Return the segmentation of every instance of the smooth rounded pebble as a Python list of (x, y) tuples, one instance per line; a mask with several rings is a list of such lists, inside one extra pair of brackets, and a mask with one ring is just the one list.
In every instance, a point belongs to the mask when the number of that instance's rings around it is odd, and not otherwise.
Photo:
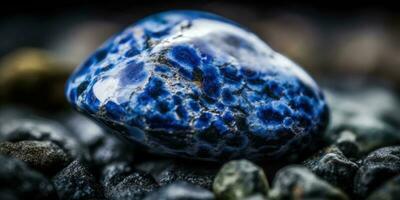
[(67, 83), (66, 94), (68, 101), (77, 109), (106, 125), (121, 135), (155, 153), (202, 160), (219, 161), (240, 158), (256, 160), (267, 159), (280, 159), (284, 155), (292, 155), (300, 154), (306, 149), (316, 147), (328, 121), (328, 109), (321, 90), (308, 74), (290, 60), (275, 52), (252, 32), (234, 22), (213, 14), (195, 11), (169, 11), (144, 18), (108, 40), (73, 73)]
[(269, 194), (269, 199), (273, 200), (288, 199), (315, 199), (338, 200), (348, 200), (348, 197), (340, 190), (334, 187), (325, 181), (320, 179), (310, 171), (306, 168), (301, 166), (287, 166), (279, 171), (275, 177), (273, 182), (272, 189)]
[(147, 196), (144, 200), (214, 200), (214, 194), (209, 191), (198, 186), (193, 185), (185, 182), (175, 182), (175, 183), (167, 185), (168, 186), (163, 187)]
[(237, 161), (231, 161), (225, 164), (217, 175), (214, 181), (213, 186), (213, 190), (216, 195), (219, 199), (234, 200), (239, 200), (260, 194), (260, 195), (265, 196), (268, 194), (269, 186), (265, 174), (261, 168), (246, 160), (239, 160)]

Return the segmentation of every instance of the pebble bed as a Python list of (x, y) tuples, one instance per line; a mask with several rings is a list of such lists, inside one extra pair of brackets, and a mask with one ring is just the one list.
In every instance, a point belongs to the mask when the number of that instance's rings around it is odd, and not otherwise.
[[(115, 136), (85, 117), (73, 111), (67, 110), (51, 114), (32, 109), (5, 105), (0, 108), (0, 164), (0, 199), (5, 200), (28, 199), (59, 199), (63, 200), (104, 199), (140, 199), (153, 200), (166, 199), (170, 200), (187, 199), (199, 200), (208, 199), (226, 199), (230, 200), (249, 199), (255, 200), (272, 199), (397, 199), (400, 191), (400, 139), (399, 100), (394, 92), (383, 87), (364, 86), (356, 88), (339, 87), (335, 84), (324, 87), (331, 109), (332, 121), (325, 135), (325, 146), (309, 155), (293, 159), (289, 162), (260, 162), (256, 163), (242, 159), (222, 164), (199, 161), (188, 161), (151, 155)], [(377, 107), (370, 105), (385, 105)]]

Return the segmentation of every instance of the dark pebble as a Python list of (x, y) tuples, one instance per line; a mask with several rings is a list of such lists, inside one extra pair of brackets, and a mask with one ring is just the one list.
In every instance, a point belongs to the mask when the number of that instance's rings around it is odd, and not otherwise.
[[(127, 169), (124, 167), (120, 167), (116, 166), (114, 169), (110, 169), (107, 176), (106, 180), (108, 180), (107, 188), (105, 188), (105, 195), (107, 199), (114, 200), (137, 200), (142, 199), (150, 192), (156, 189), (158, 186), (152, 176), (143, 172), (136, 170), (133, 171), (127, 175), (125, 174)], [(107, 181), (103, 182), (107, 184)]]
[[(349, 142), (357, 145), (355, 149), (353, 144), (349, 152), (359, 151), (359, 156), (366, 155), (370, 152), (381, 147), (400, 144), (400, 135), (397, 130), (400, 128), (400, 117), (397, 116), (400, 111), (400, 104), (394, 92), (387, 88), (380, 86), (365, 85), (352, 87), (352, 84), (348, 84), (347, 87), (339, 89), (331, 89), (326, 91), (326, 96), (332, 112), (331, 125), (325, 137), (332, 142), (337, 143)], [(340, 146), (344, 153), (350, 158), (345, 147), (341, 144)], [(370, 106), (372, 105), (380, 105), (378, 106)]]
[(144, 199), (146, 200), (213, 200), (214, 198), (214, 194), (209, 191), (203, 188), (184, 182), (176, 182), (171, 184), (170, 184), (159, 189), (154, 192), (153, 192)]
[(115, 162), (117, 163), (112, 163), (106, 166), (103, 170), (101, 176), (101, 183), (106, 191), (111, 189), (116, 186), (132, 173), (134, 172), (134, 170), (131, 166), (129, 162)]
[(6, 142), (0, 142), (0, 154), (7, 155), (19, 159), (23, 161), (30, 167), (41, 172), (42, 173), (50, 176), (57, 172), (63, 168), (71, 162), (71, 157), (60, 148), (60, 147), (49, 141), (21, 141), (16, 143)]
[(359, 197), (364, 198), (368, 195), (375, 189), (382, 185), (385, 182), (395, 176), (400, 174), (400, 146), (396, 146), (392, 147), (387, 147), (379, 149), (371, 153), (363, 160), (361, 165), (356, 175), (354, 182), (354, 191)]
[(44, 176), (26, 166), (26, 164), (19, 160), (12, 158), (7, 157), (0, 155), (0, 161), (1, 165), (0, 170), (0, 199), (5, 200), (21, 199), (44, 200), (51, 200), (58, 199), (55, 191), (51, 182), (47, 180)]
[(325, 181), (320, 179), (305, 167), (297, 166), (288, 166), (280, 170), (275, 177), (273, 182), (272, 189), (269, 194), (269, 199), (277, 200), (280, 199), (315, 199), (338, 200), (347, 200), (348, 198), (342, 191), (336, 188)]
[(348, 192), (352, 192), (352, 185), (353, 179), (358, 169), (358, 165), (354, 162), (348, 159), (337, 146), (330, 146), (320, 151), (315, 155), (302, 163), (310, 170), (321, 178), (333, 185), (342, 189)]
[(182, 181), (196, 185), (207, 189), (211, 189), (212, 187), (213, 180), (216, 175), (218, 171), (219, 165), (218, 166), (211, 163), (198, 162), (194, 161), (193, 162), (180, 160), (167, 160), (154, 160), (145, 162), (138, 165), (138, 168), (149, 173), (154, 177), (158, 184), (162, 186), (172, 183), (176, 181)]
[(69, 133), (67, 129), (57, 122), (39, 117), (38, 117), (29, 111), (21, 110), (13, 108), (8, 108), (6, 109), (0, 109), (0, 141), (5, 141), (16, 142), (26, 140), (46, 141), (50, 141), (59, 146), (74, 158), (88, 158), (89, 155), (86, 149)]
[(73, 161), (73, 162), (57, 174), (52, 179), (60, 199), (65, 200), (71, 200), (104, 199), (102, 192), (101, 187), (96, 181), (94, 176), (86, 166), (79, 161)]
[(400, 175), (397, 175), (396, 177), (387, 182), (382, 186), (373, 192), (367, 199), (368, 200), (395, 200), (399, 198), (400, 196)]
[(124, 141), (117, 138), (113, 136), (105, 136), (95, 148), (93, 148), (92, 157), (93, 161), (96, 166), (102, 167), (106, 165), (114, 162), (123, 161), (133, 161), (134, 157), (134, 152), (133, 145), (125, 143)]
[(356, 161), (358, 157), (359, 159), (360, 153), (360, 152), (359, 148), (355, 142), (351, 141), (345, 141), (347, 140), (341, 141), (340, 140), (336, 142), (335, 145), (343, 154), (345, 156), (349, 159), (353, 161)]

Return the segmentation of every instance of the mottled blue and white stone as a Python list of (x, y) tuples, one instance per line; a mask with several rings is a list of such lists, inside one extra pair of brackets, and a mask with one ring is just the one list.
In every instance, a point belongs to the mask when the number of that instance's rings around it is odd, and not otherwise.
[(106, 125), (119, 134), (145, 147), (152, 152), (180, 157), (217, 161), (238, 158), (244, 158), (256, 160), (277, 158), (292, 153), (299, 154), (315, 142), (322, 134), (328, 121), (328, 110), (321, 91), (313, 80), (298, 66), (280, 54), (275, 52), (250, 31), (231, 21), (209, 13), (192, 11), (171, 11), (150, 16), (127, 28), (107, 41), (75, 71), (67, 83), (66, 94), (69, 101), (74, 107)]

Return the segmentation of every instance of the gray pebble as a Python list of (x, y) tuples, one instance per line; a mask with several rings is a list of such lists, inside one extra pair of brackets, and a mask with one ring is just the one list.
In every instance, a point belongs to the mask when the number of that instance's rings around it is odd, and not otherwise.
[(72, 135), (76, 138), (84, 145), (91, 149), (95, 146), (100, 143), (103, 138), (107, 136), (106, 130), (90, 119), (83, 115), (79, 113), (74, 111), (75, 112), (69, 112), (59, 117), (61, 121), (65, 126), (65, 127), (69, 129)]
[(55, 191), (51, 182), (47, 180), (44, 176), (26, 166), (26, 164), (19, 160), (12, 158), (6, 157), (0, 154), (0, 161), (1, 165), (0, 170), (0, 199), (4, 200), (21, 199), (44, 200), (51, 200), (58, 199)]
[(115, 162), (117, 163), (112, 163), (103, 168), (100, 181), (106, 191), (112, 190), (113, 187), (115, 187), (134, 171), (133, 167), (131, 167), (130, 163), (126, 162)]
[(400, 174), (400, 146), (395, 146), (393, 147), (385, 147), (377, 150), (371, 153), (364, 159), (363, 159), (359, 169), (355, 177), (354, 184), (354, 191), (359, 197), (364, 198), (368, 195), (375, 189), (382, 185), (385, 182), (395, 176)]
[(209, 191), (198, 186), (193, 185), (185, 182), (177, 182), (170, 184), (163, 187), (159, 189), (147, 196), (146, 196), (145, 200), (213, 200), (214, 198), (214, 194)]
[(63, 168), (71, 162), (71, 157), (58, 146), (53, 143), (49, 141), (21, 141), (16, 143), (6, 142), (0, 142), (0, 154), (7, 155), (19, 159), (23, 161), (30, 167), (43, 173), (47, 175), (52, 175), (57, 172)]
[(69, 133), (67, 129), (60, 124), (54, 121), (35, 116), (35, 115), (28, 111), (11, 108), (6, 109), (0, 109), (0, 141), (5, 141), (16, 142), (26, 140), (46, 141), (50, 141), (57, 145), (63, 149), (70, 155), (74, 158), (88, 158), (89, 155), (86, 149)]
[(196, 185), (207, 189), (211, 189), (214, 178), (217, 173), (219, 169), (219, 165), (217, 166), (210, 163), (185, 161), (181, 160), (169, 160), (165, 159), (163, 160), (153, 160), (141, 163), (137, 166), (140, 169), (149, 173), (154, 177), (158, 184), (162, 186), (178, 181), (182, 181)]
[(303, 163), (306, 167), (321, 178), (333, 185), (342, 189), (348, 192), (352, 192), (352, 185), (354, 176), (358, 169), (358, 165), (354, 162), (345, 157), (339, 148), (335, 146), (330, 146), (320, 151), (315, 155), (308, 159)]
[(395, 200), (399, 198), (400, 196), (400, 175), (397, 175), (396, 177), (387, 182), (382, 186), (373, 192), (367, 199), (368, 200)]
[(284, 199), (294, 199), (298, 200), (303, 199), (310, 199), (343, 200), (347, 200), (348, 198), (342, 191), (336, 188), (325, 181), (320, 179), (310, 171), (306, 168), (301, 166), (291, 165), (279, 170), (273, 181), (272, 189), (269, 194), (269, 199), (273, 200)]
[(93, 147), (92, 157), (93, 161), (96, 166), (102, 167), (113, 162), (124, 161), (133, 161), (134, 157), (134, 150), (132, 145), (126, 143), (118, 138), (117, 138), (113, 136), (105, 136), (101, 141), (94, 149)]
[[(332, 112), (331, 121), (331, 125), (326, 135), (327, 139), (335, 143), (349, 142), (354, 144), (351, 151), (359, 151), (360, 155), (365, 155), (374, 150), (381, 147), (400, 144), (400, 135), (397, 131), (400, 127), (400, 117), (397, 116), (400, 111), (400, 104), (394, 92), (384, 87), (372, 86), (367, 86), (363, 85), (362, 87), (341, 89), (331, 89), (326, 91), (326, 96)], [(352, 156), (347, 155), (347, 151), (343, 149), (343, 153), (352, 158)], [(343, 145), (337, 145), (343, 147)]]
[(269, 188), (267, 180), (265, 174), (261, 168), (246, 160), (239, 160), (235, 161), (231, 161), (225, 164), (215, 178), (213, 185), (213, 190), (218, 199), (235, 200), (239, 200), (259, 194), (263, 196), (267, 195)]
[(101, 187), (96, 181), (95, 177), (85, 165), (78, 161), (73, 161), (73, 162), (57, 174), (52, 179), (58, 194), (61, 200), (71, 200), (104, 199), (102, 192)]
[(143, 172), (135, 170), (120, 181), (114, 179), (114, 184), (120, 182), (114, 186), (110, 186), (105, 190), (105, 194), (107, 199), (114, 200), (137, 200), (142, 199), (150, 192), (154, 191), (158, 186), (157, 184), (151, 176)]

